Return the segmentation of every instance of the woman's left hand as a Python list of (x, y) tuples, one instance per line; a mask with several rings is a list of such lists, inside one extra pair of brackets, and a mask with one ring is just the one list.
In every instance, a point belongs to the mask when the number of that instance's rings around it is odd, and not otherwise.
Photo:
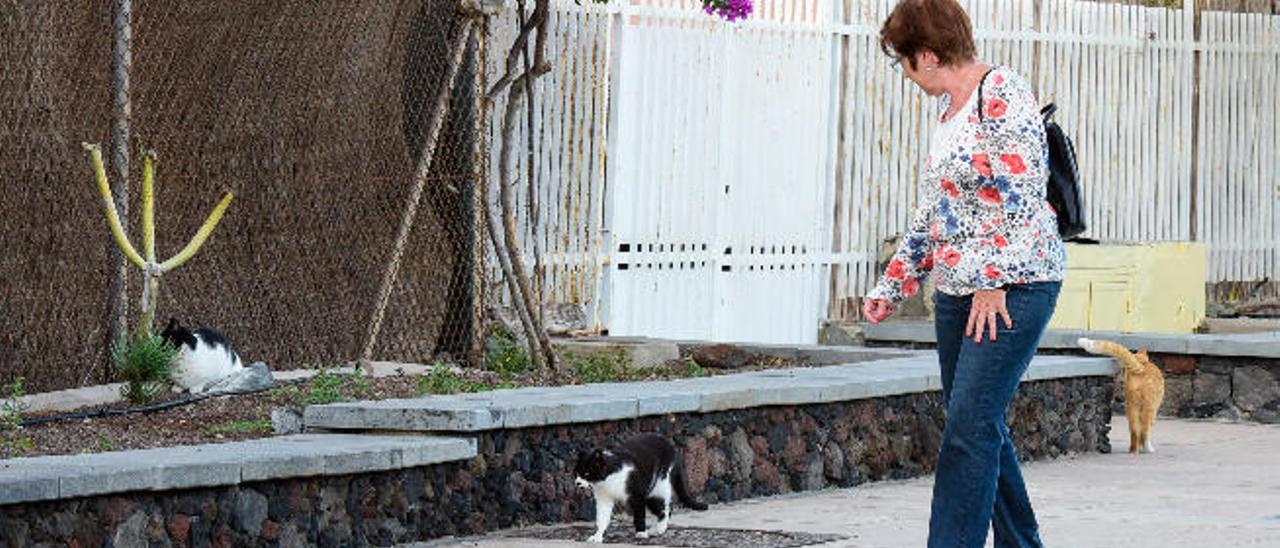
[(1006, 291), (998, 288), (993, 290), (980, 290), (975, 292), (972, 301), (965, 336), (973, 336), (976, 344), (981, 342), (984, 331), (989, 332), (990, 340), (995, 341), (997, 337), (997, 316), (1002, 317), (1007, 327), (1012, 328), (1013, 322), (1006, 308)]

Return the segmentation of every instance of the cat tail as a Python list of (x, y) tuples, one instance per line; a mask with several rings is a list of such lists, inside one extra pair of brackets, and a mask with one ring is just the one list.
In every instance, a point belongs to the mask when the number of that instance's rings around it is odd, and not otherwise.
[(678, 460), (672, 471), (672, 482), (675, 493), (682, 504), (694, 510), (700, 511), (704, 511), (708, 509), (707, 504), (695, 500), (689, 492), (686, 481), (686, 477), (683, 460)]
[(1079, 346), (1088, 352), (1094, 354), (1110, 356), (1118, 360), (1122, 367), (1126, 369), (1133, 369), (1137, 367), (1137, 357), (1125, 347), (1118, 343), (1110, 341), (1088, 339), (1083, 337), (1078, 339)]

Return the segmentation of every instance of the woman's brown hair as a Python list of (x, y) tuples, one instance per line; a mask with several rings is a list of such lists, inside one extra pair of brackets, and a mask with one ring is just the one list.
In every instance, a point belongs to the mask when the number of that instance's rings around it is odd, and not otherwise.
[(972, 60), (977, 56), (969, 17), (956, 0), (901, 0), (885, 21), (880, 32), (880, 46), (886, 55), (900, 57), (910, 62), (913, 70), (918, 68), (915, 64), (915, 55), (923, 50), (930, 50), (938, 57), (940, 65), (946, 66), (956, 62)]

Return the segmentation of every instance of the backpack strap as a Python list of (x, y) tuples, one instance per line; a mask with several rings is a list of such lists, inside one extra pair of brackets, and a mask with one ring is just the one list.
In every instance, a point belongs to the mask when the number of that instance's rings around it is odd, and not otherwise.
[(1056, 104), (1052, 102), (1042, 107), (1041, 112), (1042, 117), (1046, 123), (1052, 117), (1056, 112), (1057, 108)]
[(996, 68), (993, 66), (987, 70), (980, 81), (977, 91), (978, 95), (978, 101), (977, 105), (978, 109), (978, 116), (979, 122), (983, 122), (983, 89), (987, 78)]

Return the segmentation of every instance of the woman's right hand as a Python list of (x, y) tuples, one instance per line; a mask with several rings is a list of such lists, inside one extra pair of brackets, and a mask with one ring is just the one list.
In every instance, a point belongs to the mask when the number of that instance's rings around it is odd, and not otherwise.
[(890, 316), (894, 312), (893, 307), (888, 299), (880, 298), (864, 298), (862, 311), (865, 319), (873, 324), (879, 323)]

